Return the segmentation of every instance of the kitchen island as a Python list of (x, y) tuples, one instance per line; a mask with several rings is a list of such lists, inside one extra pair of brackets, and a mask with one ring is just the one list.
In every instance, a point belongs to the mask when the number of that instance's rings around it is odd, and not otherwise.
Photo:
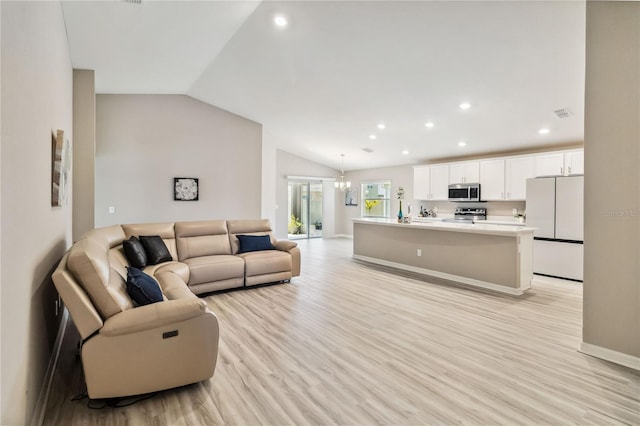
[(480, 287), (514, 295), (520, 295), (530, 287), (533, 275), (532, 266), (533, 228), (522, 226), (496, 225), (479, 223), (469, 224), (438, 222), (414, 223), (399, 223), (395, 220), (376, 218), (353, 218), (354, 257), (355, 259), (436, 277), (463, 284)]

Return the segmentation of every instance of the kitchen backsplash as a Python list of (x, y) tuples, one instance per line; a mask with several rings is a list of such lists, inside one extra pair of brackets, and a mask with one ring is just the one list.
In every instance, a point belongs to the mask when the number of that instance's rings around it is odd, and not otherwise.
[(437, 207), (437, 211), (439, 215), (447, 215), (452, 216), (456, 207), (478, 207), (487, 208), (487, 216), (504, 216), (513, 217), (513, 209), (516, 208), (521, 215), (525, 212), (526, 201), (491, 201), (479, 203), (465, 202), (433, 201), (422, 201), (415, 207), (412, 206), (412, 215), (418, 215), (420, 208), (420, 204), (425, 210)]

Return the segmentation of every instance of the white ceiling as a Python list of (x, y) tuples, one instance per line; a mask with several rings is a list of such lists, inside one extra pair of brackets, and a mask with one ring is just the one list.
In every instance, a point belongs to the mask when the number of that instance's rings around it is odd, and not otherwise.
[[(434, 159), (580, 142), (583, 138), (585, 37), (585, 4), (581, 1), (453, 2), (386, 1), (184, 2), (143, 0), (141, 5), (119, 2), (62, 2), (74, 68), (95, 69), (97, 93), (183, 93), (258, 122), (281, 149), (338, 169), (342, 152), (346, 170), (416, 163)], [(272, 25), (275, 13), (287, 15), (290, 25), (283, 30)], [(570, 119), (557, 119), (551, 112), (567, 106), (574, 114)], [(465, 112), (457, 107), (464, 100), (473, 106)], [(551, 129), (548, 135), (537, 134), (542, 126)], [(434, 121), (434, 128), (426, 129), (425, 121)], [(386, 124), (384, 131), (375, 127), (380, 121)], [(467, 147), (457, 147), (460, 140), (466, 141)], [(368, 146), (374, 153), (362, 152)], [(378, 139), (368, 139), (373, 132)]]

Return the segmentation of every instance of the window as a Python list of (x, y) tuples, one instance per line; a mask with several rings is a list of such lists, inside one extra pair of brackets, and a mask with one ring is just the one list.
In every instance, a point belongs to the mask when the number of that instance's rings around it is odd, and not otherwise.
[(391, 199), (390, 200), (391, 188), (391, 181), (380, 181), (378, 182), (366, 182), (361, 184), (362, 204), (362, 217), (390, 217)]

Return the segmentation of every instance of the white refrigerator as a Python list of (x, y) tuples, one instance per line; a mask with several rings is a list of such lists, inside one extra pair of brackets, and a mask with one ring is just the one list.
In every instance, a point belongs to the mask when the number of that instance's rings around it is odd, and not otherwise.
[(584, 201), (584, 176), (572, 176), (568, 177), (533, 178), (527, 180), (526, 195), (526, 225), (537, 228), (534, 233), (533, 271), (537, 274), (582, 281), (583, 277), (583, 235)]

